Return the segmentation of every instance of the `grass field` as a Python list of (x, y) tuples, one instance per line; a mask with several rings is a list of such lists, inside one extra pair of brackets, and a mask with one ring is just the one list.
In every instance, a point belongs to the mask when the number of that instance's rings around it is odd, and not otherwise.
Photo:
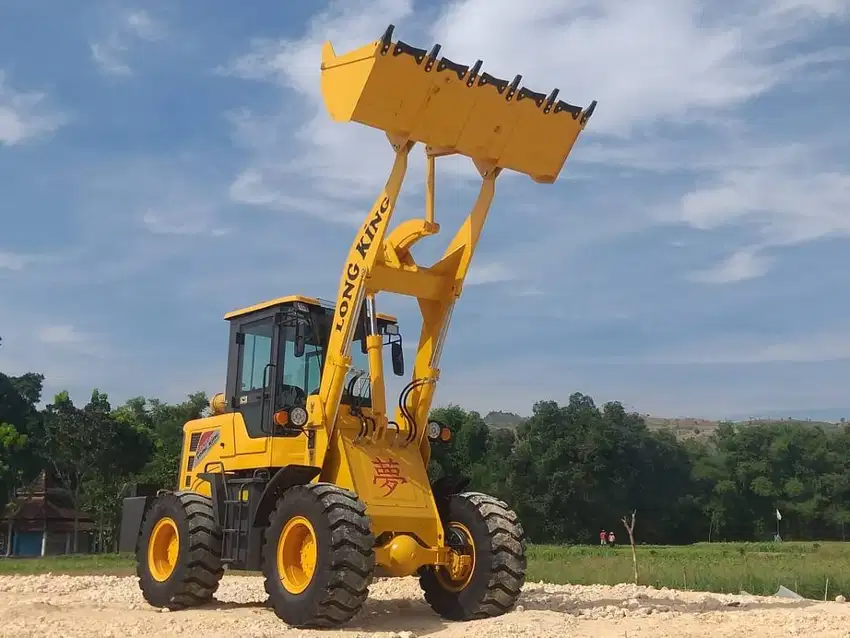
[[(639, 583), (643, 585), (725, 593), (739, 593), (742, 589), (752, 594), (772, 595), (781, 584), (807, 598), (823, 600), (829, 578), (828, 598), (841, 594), (850, 597), (850, 543), (705, 543), (687, 546), (638, 546)], [(595, 546), (530, 546), (529, 553), (528, 580), (561, 584), (612, 584), (633, 582), (633, 567), (630, 547), (622, 546), (613, 549)], [(74, 573), (129, 575), (134, 574), (133, 557), (126, 555), (97, 555), (93, 556), (62, 556), (39, 559), (0, 559), (0, 574)]]
[[(741, 590), (758, 595), (772, 595), (781, 584), (807, 598), (824, 599), (827, 578), (829, 578), (829, 598), (839, 594), (850, 595), (850, 543), (703, 543), (686, 546), (641, 546), (637, 548), (640, 585), (738, 594)], [(557, 583), (588, 584), (611, 584), (634, 581), (631, 550), (627, 545), (613, 549), (595, 546), (534, 546), (529, 549), (529, 579)]]

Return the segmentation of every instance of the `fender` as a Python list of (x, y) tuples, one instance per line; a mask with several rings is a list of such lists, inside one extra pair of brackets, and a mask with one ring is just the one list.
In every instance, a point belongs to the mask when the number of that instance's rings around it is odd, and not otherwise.
[(122, 514), (120, 528), (118, 552), (123, 553), (135, 553), (137, 550), (137, 544), (142, 522), (147, 510), (155, 497), (148, 495), (141, 496), (125, 497), (122, 502)]
[(224, 479), (224, 475), (220, 472), (203, 472), (198, 474), (198, 478), (206, 481), (210, 484), (211, 498), (213, 505), (214, 522), (219, 527), (223, 527), (225, 507), (226, 491)]
[(468, 477), (457, 475), (447, 475), (434, 480), (431, 485), (438, 510), (442, 514), (446, 503), (451, 495), (457, 494), (466, 489), (471, 481)]
[(294, 486), (308, 484), (321, 473), (321, 468), (315, 466), (289, 465), (278, 470), (267, 484), (261, 496), (252, 520), (252, 527), (259, 527), (267, 526), (269, 522), (269, 517), (279, 497), (288, 489)]

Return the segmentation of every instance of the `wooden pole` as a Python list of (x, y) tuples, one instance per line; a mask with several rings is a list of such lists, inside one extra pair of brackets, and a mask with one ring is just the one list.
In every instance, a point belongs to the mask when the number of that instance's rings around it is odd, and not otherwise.
[(621, 519), (627, 531), (629, 538), (632, 552), (634, 572), (634, 582), (637, 586), (639, 580), (634, 533), (636, 510), (632, 510), (630, 522), (625, 516)]

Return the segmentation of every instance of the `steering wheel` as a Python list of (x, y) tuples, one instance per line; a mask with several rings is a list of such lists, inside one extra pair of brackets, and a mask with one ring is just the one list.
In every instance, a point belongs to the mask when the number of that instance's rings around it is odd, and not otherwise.
[(278, 401), (279, 405), (294, 406), (302, 406), (306, 405), (307, 396), (304, 390), (297, 386), (283, 383), (280, 387), (280, 400)]

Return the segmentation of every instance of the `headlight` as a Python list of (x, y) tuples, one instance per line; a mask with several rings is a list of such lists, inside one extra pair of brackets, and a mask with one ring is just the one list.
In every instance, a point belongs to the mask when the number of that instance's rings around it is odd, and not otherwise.
[(307, 422), (308, 418), (308, 414), (305, 408), (297, 406), (291, 409), (289, 413), (289, 419), (291, 424), (296, 427), (303, 427)]
[(435, 440), (439, 439), (442, 427), (441, 424), (435, 421), (431, 421), (428, 425), (428, 436), (430, 440)]

